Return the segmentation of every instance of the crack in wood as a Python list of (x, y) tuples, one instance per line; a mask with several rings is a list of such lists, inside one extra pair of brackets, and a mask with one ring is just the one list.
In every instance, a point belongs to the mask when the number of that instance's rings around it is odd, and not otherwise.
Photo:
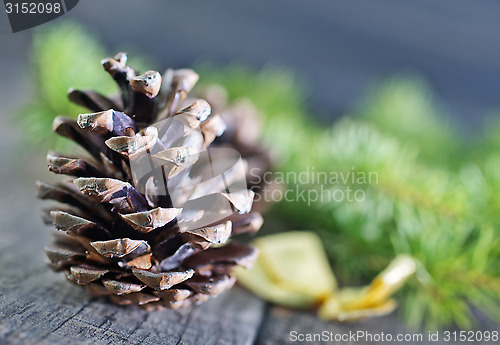
[(132, 336), (136, 331), (142, 327), (142, 326), (147, 320), (149, 316), (149, 314), (146, 314), (144, 318), (142, 319), (140, 323), (137, 324), (137, 325), (132, 331), (129, 335), (130, 336)]
[(257, 345), (260, 340), (261, 332), (263, 328), (263, 326), (265, 322), (270, 316), (270, 310), (271, 308), (269, 303), (266, 303), (263, 309), (261, 318), (256, 328), (255, 336), (251, 343), (253, 345)]
[(80, 313), (90, 304), (92, 300), (89, 300), (75, 313), (63, 321), (54, 329), (48, 333), (47, 334), (46, 336), (42, 337), (41, 341), (42, 340), (46, 338), (51, 334), (54, 333), (62, 327), (68, 322), (74, 318)]
[[(128, 337), (123, 336), (116, 332), (109, 329), (104, 329), (99, 327), (84, 320), (79, 319), (78, 322), (84, 324), (84, 325), (94, 329), (103, 332), (100, 334), (108, 334), (113, 336), (120, 340), (124, 341), (128, 344), (137, 345), (138, 343), (132, 339)], [(83, 329), (78, 332), (78, 334), (83, 334), (86, 330)], [(87, 336), (88, 338), (88, 333)]]
[(183, 335), (185, 334), (190, 324), (193, 314), (193, 309), (191, 309), (188, 314), (186, 318), (186, 321), (183, 325), (183, 329), (180, 335), (178, 340), (175, 345), (177, 345), (181, 344)]

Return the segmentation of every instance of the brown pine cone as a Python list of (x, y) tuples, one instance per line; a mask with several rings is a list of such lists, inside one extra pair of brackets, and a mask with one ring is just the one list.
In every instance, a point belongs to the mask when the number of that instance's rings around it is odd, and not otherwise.
[(48, 210), (49, 218), (58, 230), (53, 244), (46, 249), (52, 269), (64, 272), (69, 280), (85, 287), (93, 296), (107, 296), (115, 303), (176, 308), (203, 301), (231, 287), (236, 282), (232, 270), (236, 265), (250, 267), (259, 253), (253, 246), (227, 240), (233, 235), (246, 232), (255, 233), (262, 224), (261, 214), (251, 211), (254, 193), (247, 189), (245, 165), (235, 150), (213, 147), (209, 145), (224, 132), (226, 125), (220, 116), (211, 114), (211, 106), (203, 99), (187, 104), (188, 94), (198, 80), (198, 75), (190, 69), (169, 70), (162, 76), (153, 70), (139, 75), (126, 64), (126, 55), (121, 53), (114, 57), (103, 60), (104, 69), (115, 79), (121, 91), (120, 97), (109, 98), (92, 91), (70, 90), (69, 98), (94, 112), (89, 114), (80, 114), (77, 121), (59, 117), (54, 120), (54, 132), (73, 140), (86, 150), (87, 154), (76, 157), (52, 153), (48, 155), (49, 170), (77, 178), (53, 185), (38, 182), (39, 198), (59, 201), (58, 206)]

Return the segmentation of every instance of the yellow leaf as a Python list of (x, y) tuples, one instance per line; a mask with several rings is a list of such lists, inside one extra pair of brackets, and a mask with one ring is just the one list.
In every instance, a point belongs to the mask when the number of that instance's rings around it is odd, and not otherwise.
[(337, 285), (320, 240), (314, 233), (306, 232), (287, 232), (259, 238), (253, 242), (259, 249), (260, 255), (252, 270), (247, 271), (237, 270), (237, 276), (240, 283), (261, 297), (278, 304), (287, 306), (312, 307), (322, 303), (336, 289)]
[(364, 289), (364, 293), (355, 299), (347, 300), (344, 303), (344, 308), (350, 310), (365, 308), (379, 305), (384, 302), (403, 285), (407, 278), (415, 272), (416, 266), (414, 259), (407, 255), (400, 255), (393, 260), (386, 269), (377, 276), (368, 287)]
[(239, 283), (255, 294), (263, 299), (278, 305), (294, 308), (303, 309), (312, 307), (316, 302), (314, 298), (305, 294), (284, 289), (278, 286), (267, 277), (258, 260), (249, 271), (242, 267), (236, 267), (235, 272)]
[(386, 269), (377, 276), (369, 286), (358, 288), (345, 288), (339, 291), (339, 293), (331, 296), (321, 307), (319, 311), (319, 316), (324, 319), (329, 320), (335, 319), (341, 321), (356, 320), (364, 318), (388, 314), (394, 310), (396, 306), (396, 302), (388, 298), (400, 288), (410, 275), (415, 272), (416, 266), (414, 259), (406, 255), (400, 255), (393, 260)]
[(278, 286), (287, 290), (303, 293), (311, 296), (320, 301), (325, 299), (336, 289), (337, 285), (335, 278), (330, 267), (320, 239), (318, 236), (310, 232), (287, 232), (259, 238), (253, 242), (260, 249), (260, 255), (259, 260), (268, 277)]
[(345, 297), (346, 299), (357, 298), (354, 296), (362, 291), (355, 292), (351, 290), (363, 290), (361, 289), (353, 289), (347, 288), (342, 290), (338, 295), (333, 295), (322, 305), (318, 311), (319, 317), (325, 320), (350, 321), (356, 321), (372, 317), (386, 315), (393, 311), (397, 305), (396, 301), (392, 299), (387, 300), (380, 304), (370, 307), (355, 309), (345, 309), (343, 304)]
[(401, 255), (395, 258), (367, 287), (345, 288), (338, 290), (336, 281), (330, 267), (320, 239), (312, 232), (287, 232), (263, 237), (253, 241), (261, 253), (252, 270), (236, 269), (236, 275), (240, 283), (254, 293), (264, 299), (279, 305), (295, 308), (313, 308), (319, 306), (318, 315), (325, 320), (352, 321), (388, 314), (396, 308), (397, 302), (389, 297), (402, 286), (408, 277), (415, 272), (416, 266), (414, 259), (406, 255)]

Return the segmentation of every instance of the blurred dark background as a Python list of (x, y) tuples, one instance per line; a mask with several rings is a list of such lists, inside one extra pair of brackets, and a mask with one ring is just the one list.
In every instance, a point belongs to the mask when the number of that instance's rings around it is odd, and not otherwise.
[[(124, 46), (157, 58), (162, 67), (186, 67), (197, 61), (209, 61), (222, 65), (235, 60), (258, 68), (268, 64), (288, 67), (305, 81), (311, 112), (323, 118), (333, 118), (347, 111), (376, 82), (397, 73), (415, 73), (423, 77), (430, 85), (445, 111), (460, 119), (466, 128), (478, 128), (480, 120), (490, 110), (500, 108), (500, 36), (500, 2), (492, 0), (466, 1), (427, 0), (413, 1), (387, 0), (326, 1), (270, 0), (236, 1), (228, 0), (194, 1), (148, 0), (144, 1), (118, 0), (97, 1), (87, 0), (80, 2), (72, 11), (57, 20), (72, 18), (84, 24), (105, 43), (110, 54)], [(23, 82), (26, 78), (31, 32), (9, 33), (6, 15), (2, 12), (0, 34), (0, 69), (3, 81), (0, 94), (2, 121), (17, 99), (25, 94), (29, 83)]]

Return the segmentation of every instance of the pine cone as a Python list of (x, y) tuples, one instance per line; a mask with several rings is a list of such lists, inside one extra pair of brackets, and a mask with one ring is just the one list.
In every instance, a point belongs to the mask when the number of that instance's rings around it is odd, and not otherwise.
[(140, 75), (126, 64), (126, 54), (120, 54), (102, 61), (104, 69), (115, 79), (121, 91), (119, 97), (109, 98), (92, 91), (70, 90), (69, 99), (91, 110), (91, 114), (80, 114), (77, 121), (59, 117), (54, 120), (54, 131), (78, 143), (88, 152), (77, 158), (49, 152), (48, 161), (49, 171), (76, 177), (72, 180), (50, 185), (38, 182), (39, 198), (59, 201), (58, 206), (47, 211), (48, 218), (58, 230), (54, 243), (46, 249), (52, 269), (64, 272), (69, 280), (86, 288), (93, 296), (106, 296), (118, 304), (136, 304), (151, 308), (164, 307), (177, 308), (203, 301), (231, 287), (235, 282), (233, 268), (237, 265), (250, 268), (258, 254), (253, 246), (232, 241), (224, 245), (231, 236), (245, 232), (256, 233), (262, 224), (261, 214), (251, 211), (254, 193), (246, 189), (245, 166), (232, 151), (208, 147), (226, 128), (220, 116), (211, 114), (210, 104), (202, 99), (188, 102), (188, 94), (198, 80), (198, 75), (190, 69), (169, 70), (162, 76), (153, 70)]

